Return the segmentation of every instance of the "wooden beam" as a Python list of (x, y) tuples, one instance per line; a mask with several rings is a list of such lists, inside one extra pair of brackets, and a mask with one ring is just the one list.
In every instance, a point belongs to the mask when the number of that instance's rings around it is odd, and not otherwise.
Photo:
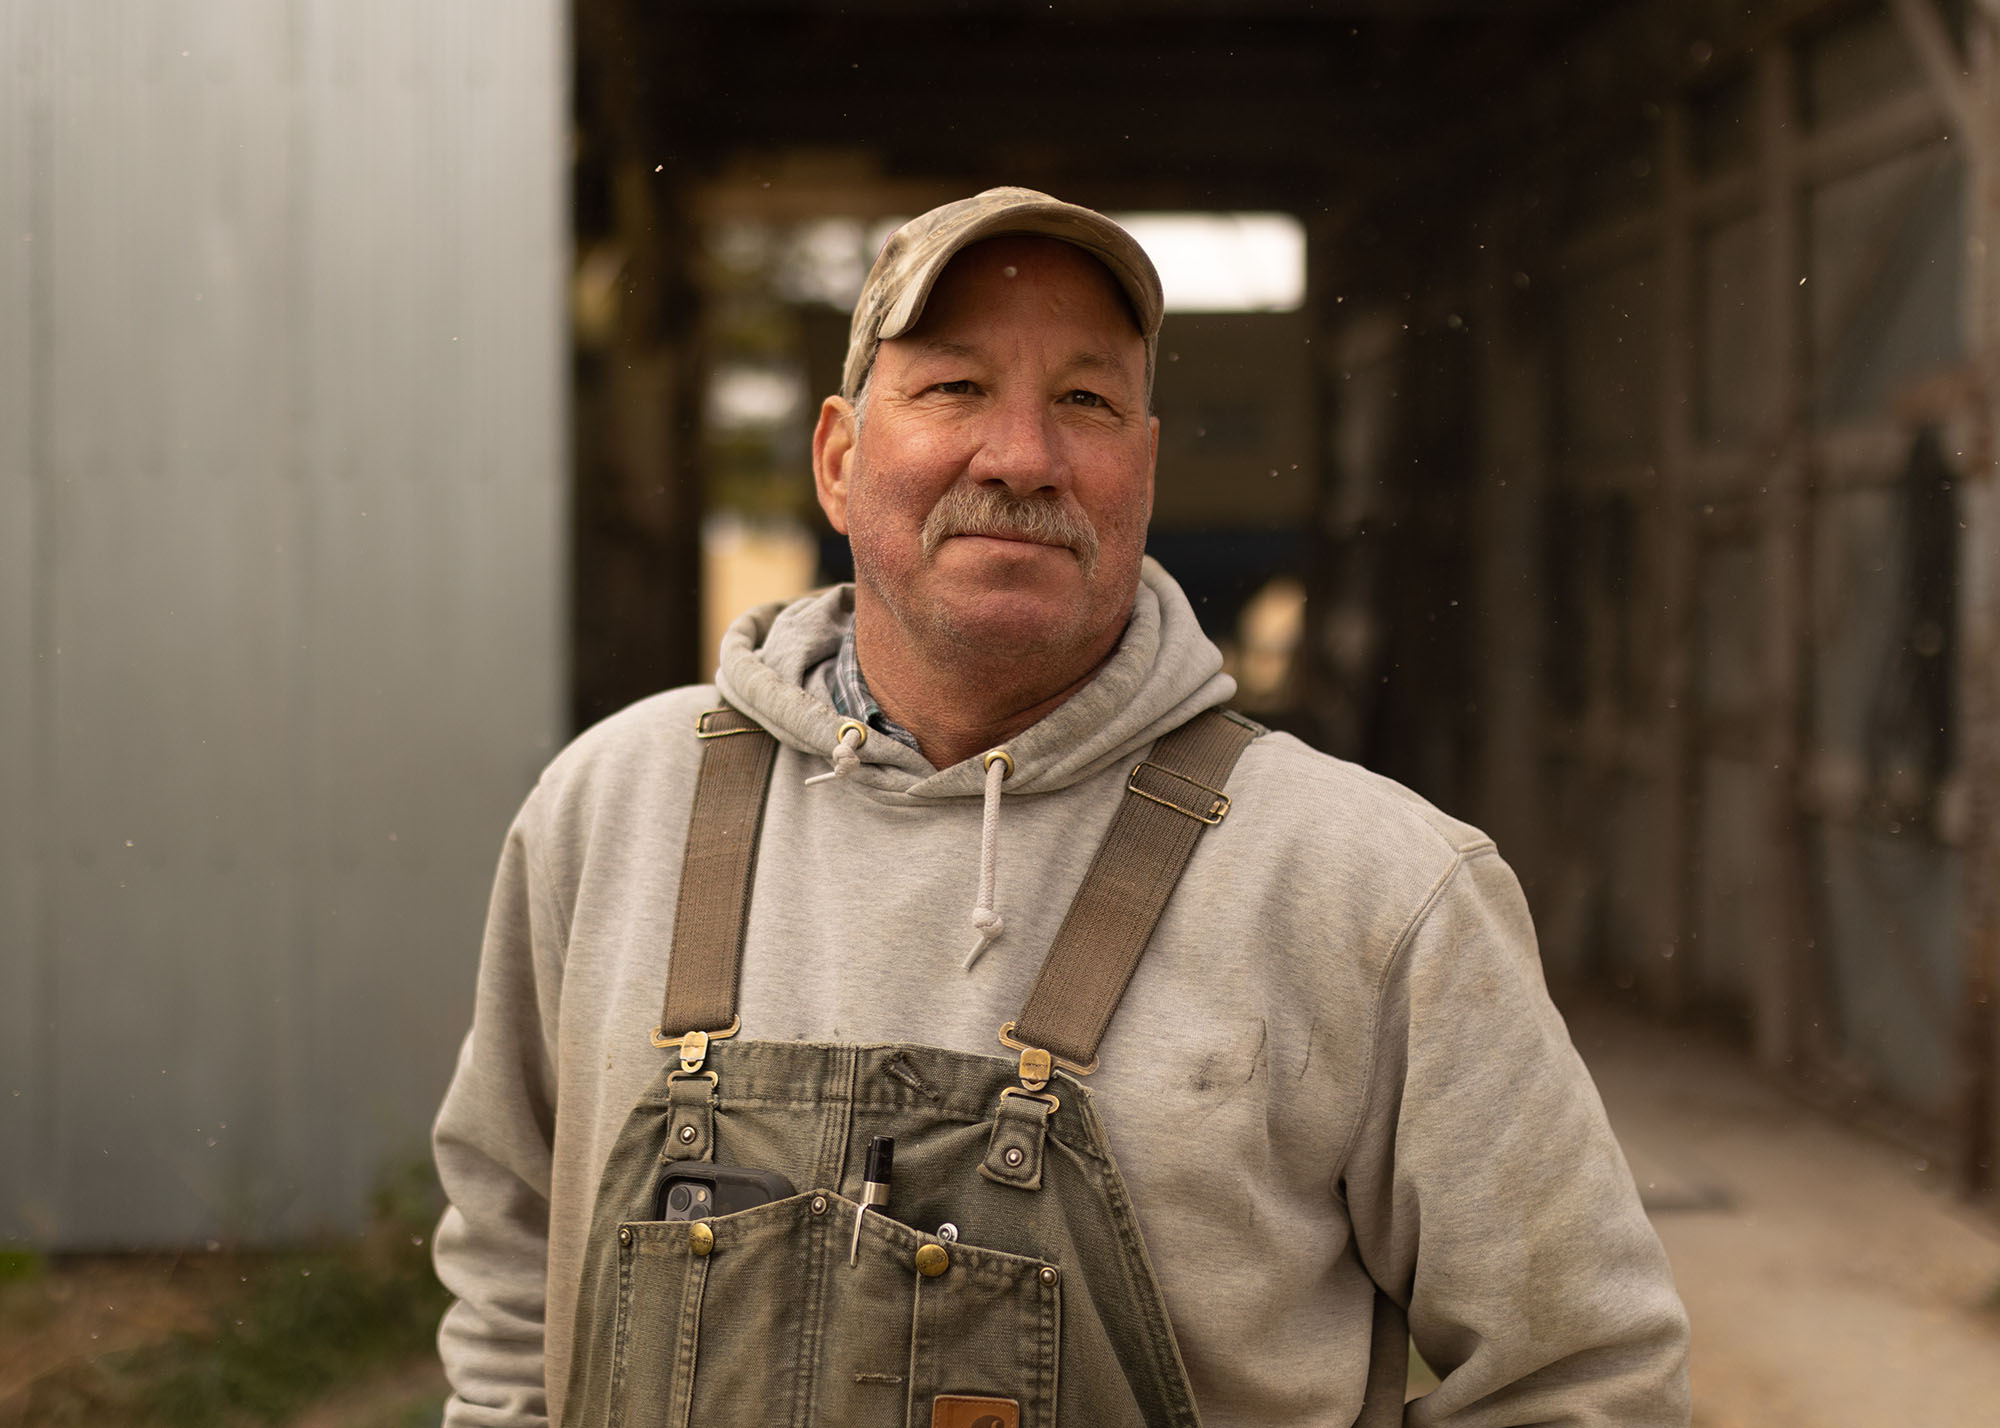
[(1964, 73), (1960, 57), (1933, 0), (1890, 0), (1890, 7), (1897, 24), (1916, 57), (1932, 92), (1951, 116), (1955, 132), (1976, 149), (1986, 141), (1972, 90)]
[(1824, 493), (1871, 488), (1893, 488), (1901, 485), (1909, 455), (1911, 434), (1907, 426), (1884, 414), (1869, 419), (1845, 422), (1834, 428), (1812, 434), (1809, 449), (1815, 487)]
[(1809, 183), (1827, 180), (1870, 166), (1950, 135), (1950, 115), (1928, 90), (1919, 90), (1883, 103), (1827, 129), (1800, 137), (1795, 162), (1802, 180)]
[[(1788, 115), (1785, 120), (1793, 170), (1799, 182), (1809, 184), (1843, 176), (1950, 136), (1950, 114), (1930, 91), (1918, 91), (1888, 101), (1821, 131), (1802, 134)], [(1644, 255), (1658, 240), (1659, 210), (1645, 210), (1573, 234), (1564, 241), (1559, 254), (1566, 267), (1592, 269), (1614, 266)], [(1687, 202), (1691, 217), (1704, 225), (1718, 223), (1765, 202), (1765, 182), (1758, 172), (1725, 174), (1689, 190)]]
[(1663, 210), (1650, 208), (1594, 228), (1583, 230), (1561, 242), (1557, 257), (1572, 281), (1584, 273), (1606, 270), (1648, 258), (1660, 242)]
[(1691, 190), (1689, 196), (1690, 217), (1699, 227), (1717, 226), (1755, 211), (1763, 199), (1758, 173), (1753, 169), (1740, 169), (1716, 177)]

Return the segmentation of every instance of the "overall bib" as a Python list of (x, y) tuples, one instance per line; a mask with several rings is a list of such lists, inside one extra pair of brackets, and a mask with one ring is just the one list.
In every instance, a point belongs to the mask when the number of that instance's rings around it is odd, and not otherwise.
[[(1227, 814), (1223, 783), (1256, 726), (1215, 711), (1166, 736), (1132, 773), (1124, 802), (1056, 938), (1021, 1017), (1000, 1033), (1019, 1061), (920, 1046), (734, 1042), (736, 981), (762, 807), (776, 742), (745, 716), (726, 708), (701, 717), (705, 748), (690, 827), (658, 1046), (677, 1050), (630, 1112), (601, 1178), (580, 1286), (565, 1428), (850, 1428), (888, 1424), (912, 1428), (1196, 1428), (1198, 1413), (1132, 1207), (1082, 1075), (1095, 1068), (1095, 1049), (1200, 832)], [(689, 1221), (655, 1219), (657, 1186), (683, 1160), (780, 1172), (800, 1193), (733, 1214)], [(864, 1161), (873, 1136), (896, 1139), (888, 1203), (862, 1211)], [(1401, 1339), (1395, 1340), (1395, 1417), (1400, 1418)]]

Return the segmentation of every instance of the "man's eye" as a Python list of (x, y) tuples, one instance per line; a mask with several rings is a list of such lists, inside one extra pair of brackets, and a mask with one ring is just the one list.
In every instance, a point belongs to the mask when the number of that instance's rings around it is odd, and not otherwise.
[(1107, 405), (1104, 399), (1096, 393), (1080, 389), (1068, 393), (1063, 399), (1066, 403), (1079, 406), (1099, 408)]
[(975, 390), (974, 383), (968, 379), (958, 379), (934, 384), (933, 390), (950, 395), (961, 395), (970, 394)]

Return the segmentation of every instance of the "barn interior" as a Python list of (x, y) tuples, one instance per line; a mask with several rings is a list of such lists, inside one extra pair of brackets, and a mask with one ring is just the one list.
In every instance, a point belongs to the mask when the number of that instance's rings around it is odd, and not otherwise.
[[(845, 573), (809, 496), (807, 434), (845, 346), (845, 310), (888, 224), (957, 195), (1016, 182), (1118, 214), (1287, 220), (1303, 255), (1295, 293), (1168, 317), (1157, 405), (1164, 425), (1153, 551), (1188, 587), (1257, 717), (1390, 774), (1495, 834), (1529, 891), (1551, 980), (1722, 1026), (1801, 1092), (1951, 1161), (1968, 1191), (1991, 1191), (1996, 1112), (1995, 634), (1992, 257), (1996, 186), (1995, 10), (1973, 0), (1804, 0), (1743, 4), (1307, 0), (803, 5), (579, 0), (575, 20), (571, 713), (580, 726), (652, 690), (706, 675), (717, 625), (745, 601)], [(765, 588), (727, 575), (746, 541), (776, 561)]]

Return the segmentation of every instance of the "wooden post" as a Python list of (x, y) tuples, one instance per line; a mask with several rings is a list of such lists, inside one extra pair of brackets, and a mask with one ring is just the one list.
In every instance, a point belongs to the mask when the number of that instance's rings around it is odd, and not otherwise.
[(1478, 345), (1474, 400), (1477, 410), (1477, 467), (1473, 491), (1474, 527), (1482, 534), (1472, 545), (1480, 740), (1475, 815), (1531, 886), (1544, 872), (1543, 831), (1545, 796), (1542, 749), (1543, 665), (1542, 517), (1546, 471), (1547, 361), (1545, 348), (1521, 319), (1527, 297), (1516, 288), (1510, 255), (1522, 252), (1520, 216), (1509, 207), (1495, 204), (1478, 230), (1483, 240), (1473, 260), (1472, 340)]
[(1319, 492), (1308, 534), (1306, 630), (1299, 647), (1295, 676), (1304, 718), (1303, 734), (1318, 748), (1348, 758), (1360, 752), (1362, 720), (1332, 649), (1331, 627), (1343, 605), (1343, 545), (1350, 533), (1342, 513), (1341, 489), (1344, 478), (1337, 434), (1341, 417), (1341, 375), (1335, 355), (1340, 339), (1341, 288), (1345, 277), (1341, 267), (1340, 222), (1324, 212), (1307, 216), (1307, 310), (1312, 316), (1310, 363)]
[(1772, 777), (1767, 832), (1776, 883), (1770, 905), (1771, 936), (1758, 972), (1754, 996), (1754, 1041), (1758, 1058), (1779, 1067), (1800, 1056), (1812, 1007), (1807, 972), (1811, 955), (1804, 850), (1805, 829), (1799, 803), (1801, 743), (1806, 720), (1805, 672), (1810, 650), (1810, 561), (1812, 516), (1809, 492), (1804, 339), (1800, 289), (1804, 260), (1793, 55), (1784, 44), (1770, 44), (1760, 54), (1756, 73), (1760, 163), (1766, 234), (1764, 285), (1770, 307), (1769, 380), (1763, 393), (1762, 458), (1767, 472), (1759, 522), (1760, 563), (1766, 579), (1765, 670), (1760, 749)]
[(580, 726), (651, 692), (704, 678), (700, 649), (701, 527), (704, 499), (700, 452), (701, 395), (705, 377), (690, 179), (685, 159), (660, 150), (658, 100), (642, 65), (649, 14), (632, 0), (581, 0), (575, 20), (586, 124), (608, 178), (615, 242), (625, 255), (616, 335), (577, 475), (573, 632), (575, 720)]
[(1996, 433), (2000, 424), (2000, 317), (1991, 310), (2000, 290), (2000, 21), (1991, 3), (1982, 3), (1969, 18), (1968, 40), (1972, 73), (1966, 106), (1978, 126), (1969, 136), (1968, 235), (1965, 276), (1966, 336), (1977, 377), (1975, 430), (1960, 498), (1964, 529), (1961, 538), (1959, 608), (1959, 695), (1963, 736), (1959, 764), (1970, 807), (1962, 865), (1962, 1001), (1957, 1072), (1957, 1133), (1961, 1185), (1968, 1194), (1990, 1193), (1996, 1186), (1996, 1147), (2000, 1143), (2000, 929), (2000, 711), (2000, 475), (1996, 475)]
[(1641, 971), (1656, 1007), (1670, 1016), (1684, 1010), (1694, 993), (1692, 896), (1695, 841), (1692, 833), (1695, 781), (1694, 736), (1696, 720), (1692, 641), (1697, 575), (1688, 487), (1692, 436), (1692, 239), (1689, 209), (1688, 111), (1678, 98), (1664, 106), (1659, 144), (1662, 197), (1660, 230), (1662, 360), (1660, 378), (1658, 470), (1655, 503), (1661, 547), (1658, 575), (1662, 615), (1657, 758), (1661, 823), (1659, 884), (1655, 895), (1660, 934), (1657, 946), (1646, 949)]

